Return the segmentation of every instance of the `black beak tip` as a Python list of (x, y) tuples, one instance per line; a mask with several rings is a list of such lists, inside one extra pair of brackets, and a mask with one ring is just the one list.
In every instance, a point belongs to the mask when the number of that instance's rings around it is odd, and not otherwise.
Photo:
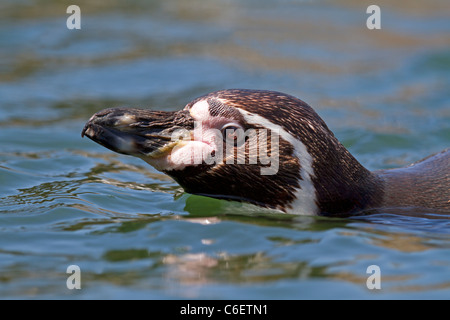
[(81, 135), (82, 138), (86, 137), (84, 136), (90, 137), (89, 132), (88, 132), (91, 127), (91, 120), (89, 120), (85, 125), (82, 130)]
[(83, 128), (81, 134), (82, 139), (86, 136), (89, 138), (92, 138), (96, 125), (101, 119), (102, 121), (103, 116), (107, 115), (112, 109), (106, 109), (101, 111), (94, 114), (87, 122)]

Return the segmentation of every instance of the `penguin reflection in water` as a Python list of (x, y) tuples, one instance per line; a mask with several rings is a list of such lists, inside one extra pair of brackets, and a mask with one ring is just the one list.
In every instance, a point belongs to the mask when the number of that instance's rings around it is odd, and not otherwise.
[(287, 213), (303, 215), (350, 216), (369, 209), (410, 207), (430, 209), (434, 212), (450, 213), (450, 148), (404, 168), (374, 171), (365, 169), (336, 138), (324, 122), (310, 106), (303, 101), (290, 95), (272, 91), (235, 89), (214, 92), (198, 98), (187, 104), (183, 110), (170, 112), (123, 108), (106, 109), (93, 115), (83, 129), (82, 134), (113, 151), (138, 157), (174, 179), (189, 193), (249, 203)]

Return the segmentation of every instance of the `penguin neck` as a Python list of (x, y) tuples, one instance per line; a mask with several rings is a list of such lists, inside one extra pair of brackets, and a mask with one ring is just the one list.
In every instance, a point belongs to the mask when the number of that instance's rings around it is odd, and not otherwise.
[(314, 176), (312, 180), (315, 186), (317, 198), (317, 204), (322, 215), (336, 216), (345, 215), (351, 215), (366, 209), (378, 207), (382, 204), (384, 195), (384, 180), (378, 175), (370, 171), (360, 164), (342, 144), (333, 135), (319, 144), (317, 143), (308, 144), (310, 151), (314, 159)]

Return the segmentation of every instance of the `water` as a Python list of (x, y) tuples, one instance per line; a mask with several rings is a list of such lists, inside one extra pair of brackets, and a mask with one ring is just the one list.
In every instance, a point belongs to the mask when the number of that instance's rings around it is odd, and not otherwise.
[[(67, 30), (65, 8), (59, 1), (2, 1), (0, 16), (0, 298), (33, 299), (143, 298), (148, 299), (291, 299), (314, 298), (363, 299), (448, 299), (450, 295), (450, 219), (425, 211), (414, 217), (395, 212), (349, 219), (273, 215), (241, 209), (226, 202), (185, 194), (177, 184), (139, 160), (111, 152), (80, 136), (82, 127), (92, 114), (106, 107), (133, 106), (176, 111), (198, 95), (225, 88), (276, 89), (299, 97), (311, 104), (350, 151), (371, 170), (402, 166), (450, 146), (450, 7), (447, 0), (429, 2), (413, 1), (406, 8), (392, 1), (379, 2), (382, 12), (382, 30), (369, 30), (365, 27), (368, 4), (350, 1), (284, 1), (277, 5), (270, 1), (183, 1), (162, 1), (102, 4), (90, 1), (78, 1), (82, 14), (82, 30)], [(82, 290), (69, 290), (66, 285), (68, 265), (79, 265), (82, 277)], [(377, 264), (381, 272), (381, 289), (367, 289), (368, 266)]]

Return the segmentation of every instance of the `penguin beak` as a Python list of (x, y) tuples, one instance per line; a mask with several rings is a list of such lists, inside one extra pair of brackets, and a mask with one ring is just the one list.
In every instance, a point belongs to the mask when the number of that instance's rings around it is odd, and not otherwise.
[(167, 154), (178, 144), (179, 140), (173, 138), (176, 131), (182, 129), (186, 132), (191, 132), (194, 127), (194, 120), (190, 115), (188, 111), (183, 110), (174, 112), (154, 111), (142, 109), (114, 108), (110, 108), (101, 111), (93, 115), (83, 128), (81, 135), (82, 137), (86, 136), (92, 140), (109, 149), (119, 153), (141, 157), (157, 158)]

